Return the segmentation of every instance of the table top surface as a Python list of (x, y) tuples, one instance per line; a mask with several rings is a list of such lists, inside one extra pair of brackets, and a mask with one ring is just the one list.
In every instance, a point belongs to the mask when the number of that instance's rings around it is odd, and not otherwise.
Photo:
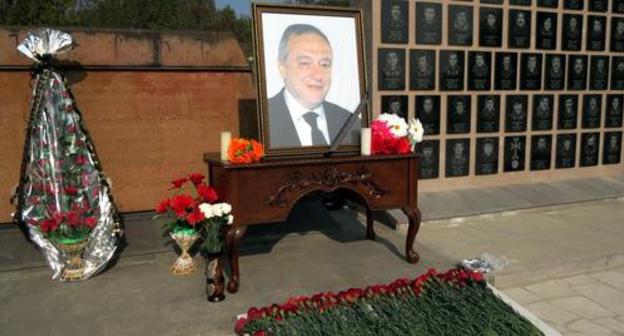
[(421, 155), (415, 153), (396, 155), (373, 155), (369, 156), (353, 155), (338, 155), (327, 157), (304, 157), (276, 158), (264, 159), (258, 162), (246, 164), (233, 164), (227, 161), (222, 161), (219, 153), (204, 153), (203, 159), (207, 164), (222, 167), (226, 169), (244, 169), (249, 168), (272, 167), (299, 165), (336, 163), (361, 162), (377, 161), (398, 160), (417, 158)]

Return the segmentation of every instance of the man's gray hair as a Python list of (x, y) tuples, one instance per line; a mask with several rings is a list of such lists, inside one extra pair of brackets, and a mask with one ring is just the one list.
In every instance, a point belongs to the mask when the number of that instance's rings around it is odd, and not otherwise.
[(289, 40), (292, 35), (315, 34), (319, 36), (324, 39), (331, 48), (331, 44), (326, 36), (322, 31), (315, 27), (311, 25), (307, 24), (294, 24), (287, 27), (282, 36), (279, 44), (278, 55), (278, 60), (281, 62), (285, 62), (288, 54), (288, 46)]

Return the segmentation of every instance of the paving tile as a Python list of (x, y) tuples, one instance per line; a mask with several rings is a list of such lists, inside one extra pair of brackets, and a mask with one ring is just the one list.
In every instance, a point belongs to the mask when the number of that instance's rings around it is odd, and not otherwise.
[(548, 302), (554, 305), (559, 307), (564, 310), (570, 312), (575, 313), (589, 319), (615, 315), (613, 313), (595, 303), (588, 298), (583, 296), (573, 296), (575, 297), (570, 297), (555, 299), (548, 300)]
[(602, 318), (594, 319), (593, 322), (609, 329), (616, 332), (624, 333), (624, 322), (612, 317), (606, 317)]
[(624, 291), (624, 273), (620, 272), (613, 271), (609, 271), (601, 274), (598, 278), (600, 281), (618, 289)]
[(597, 280), (590, 275), (584, 274), (580, 275), (561, 279), (571, 285), (581, 285), (593, 283)]
[(531, 292), (541, 297), (546, 298), (557, 298), (573, 296), (577, 294), (567, 283), (561, 280), (552, 280), (544, 282), (526, 286), (525, 288)]
[(620, 291), (612, 287), (602, 283), (590, 284), (573, 286), (574, 290), (583, 295), (589, 298), (594, 302), (619, 315), (624, 315), (624, 291)]
[(608, 334), (612, 333), (610, 329), (601, 326), (597, 324), (586, 319), (582, 318), (567, 325), (567, 329), (571, 332), (575, 332), (590, 333), (594, 335)]
[(564, 326), (569, 323), (582, 317), (577, 314), (569, 312), (564, 311), (559, 307), (544, 301), (534, 303), (525, 305), (527, 309), (540, 318), (544, 320), (553, 324), (553, 327), (557, 328), (557, 326)]
[(525, 289), (520, 287), (515, 287), (517, 288), (512, 288), (503, 290), (504, 294), (508, 295), (510, 297), (515, 301), (522, 305), (538, 301), (543, 300), (543, 298)]

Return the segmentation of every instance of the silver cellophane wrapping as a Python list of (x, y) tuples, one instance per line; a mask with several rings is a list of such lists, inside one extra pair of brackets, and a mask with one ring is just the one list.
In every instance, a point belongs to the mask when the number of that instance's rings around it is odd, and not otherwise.
[(49, 239), (57, 232), (86, 232), (87, 239), (82, 258), (81, 272), (70, 280), (81, 280), (88, 279), (102, 270), (113, 257), (120, 241), (121, 227), (117, 211), (112, 199), (110, 186), (103, 173), (88, 132), (65, 79), (46, 63), (52, 56), (71, 50), (73, 43), (70, 35), (56, 30), (44, 29), (36, 33), (30, 33), (17, 50), (35, 61), (34, 86), (22, 166), (20, 185), (17, 194), (18, 202), (14, 220), (26, 227), (31, 239), (43, 252), (53, 272), (53, 279), (64, 281), (63, 271), (68, 265), (68, 257), (58, 245), (58, 240)]

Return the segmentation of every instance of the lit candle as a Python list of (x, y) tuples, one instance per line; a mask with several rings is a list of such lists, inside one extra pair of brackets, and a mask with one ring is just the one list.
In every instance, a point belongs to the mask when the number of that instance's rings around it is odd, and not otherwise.
[(362, 128), (361, 131), (361, 155), (362, 155), (366, 156), (371, 155), (371, 129), (369, 128)]
[(231, 140), (231, 132), (221, 132), (221, 160), (224, 161), (228, 161), (228, 150)]

